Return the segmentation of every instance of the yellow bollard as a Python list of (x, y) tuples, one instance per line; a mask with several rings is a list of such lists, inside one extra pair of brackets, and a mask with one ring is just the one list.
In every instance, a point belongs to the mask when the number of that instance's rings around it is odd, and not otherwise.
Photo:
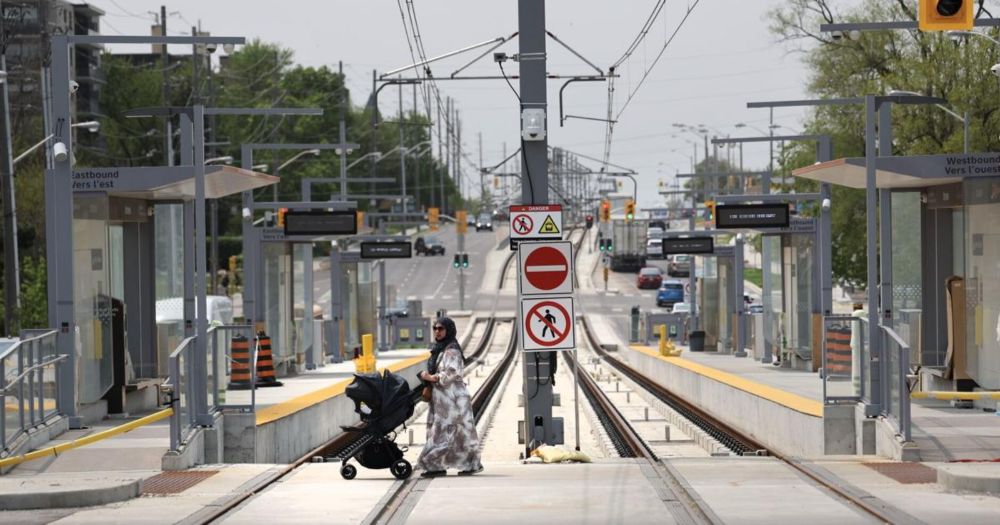
[(365, 372), (370, 373), (376, 372), (375, 371), (374, 339), (372, 334), (364, 334), (362, 337), (362, 359), (364, 363)]
[(655, 328), (658, 334), (659, 338), (659, 354), (662, 356), (667, 356), (667, 344), (666, 329), (666, 325), (657, 325)]

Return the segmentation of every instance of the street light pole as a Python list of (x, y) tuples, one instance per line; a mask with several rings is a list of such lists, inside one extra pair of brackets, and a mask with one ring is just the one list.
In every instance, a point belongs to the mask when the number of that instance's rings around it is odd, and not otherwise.
[[(0, 87), (0, 111), (4, 112), (0, 118), (0, 161), (2, 168), (0, 187), (0, 196), (3, 202), (3, 239), (2, 244), (4, 252), (4, 329), (8, 335), (15, 335), (20, 311), (18, 242), (15, 195), (14, 186), (11, 136), (9, 112), (9, 101), (8, 84), (4, 78)], [(0, 55), (0, 69), (6, 72), (5, 55)]]

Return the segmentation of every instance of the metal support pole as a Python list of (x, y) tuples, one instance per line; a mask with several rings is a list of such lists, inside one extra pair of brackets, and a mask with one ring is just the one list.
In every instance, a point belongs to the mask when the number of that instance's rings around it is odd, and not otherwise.
[[(545, 3), (534, 0), (518, 0), (520, 75), (519, 83), (522, 109), (547, 109), (546, 66)], [(549, 372), (554, 364), (555, 353), (539, 352), (534, 359), (524, 359), (524, 415), (525, 457), (534, 446), (542, 443), (557, 444), (552, 419), (553, 394), (551, 384), (548, 380)], [(549, 204), (548, 177), (547, 139), (535, 141), (522, 141), (522, 204)]]
[[(317, 359), (317, 345), (314, 336), (313, 322), (314, 286), (313, 247), (312, 242), (294, 246), (302, 247), (303, 271), (303, 305), (304, 343), (306, 350), (306, 369), (311, 370), (317, 368), (317, 363), (322, 363), (322, 359)], [(306, 202), (311, 201), (311, 184), (304, 179), (301, 183), (301, 192), (302, 200)]]
[[(183, 293), (184, 334), (186, 338), (195, 335), (195, 289), (194, 282), (196, 270), (195, 266), (196, 248), (195, 242), (194, 203), (189, 200), (182, 203), (183, 253)], [(192, 166), (194, 161), (194, 131), (192, 119), (188, 114), (182, 114), (179, 121), (180, 141), (180, 164), (186, 166)]]
[[(878, 255), (879, 273), (878, 278), (879, 306), (878, 325), (871, 325), (872, 330), (880, 342), (877, 355), (880, 363), (881, 385), (886, 393), (898, 386), (890, 381), (889, 361), (887, 354), (889, 348), (881, 343), (881, 325), (891, 327), (893, 314), (892, 295), (892, 248), (891, 189), (882, 189), (878, 191), (879, 209), (879, 222)], [(888, 157), (893, 155), (891, 122), (891, 103), (885, 100), (878, 108), (878, 156)], [(891, 403), (891, 398), (887, 395), (880, 400), (881, 406), (886, 407)]]
[[(465, 278), (464, 267), (460, 263), (459, 268), (458, 284), (459, 286), (459, 306), (460, 310), (465, 310)], [(457, 235), (457, 253), (461, 254), (465, 252), (465, 234), (459, 232)]]
[[(243, 212), (241, 223), (243, 263), (243, 285), (242, 302), (244, 322), (251, 326), (251, 333), (255, 332), (254, 322), (255, 318), (255, 306), (254, 285), (257, 273), (255, 266), (255, 259), (249, 255), (255, 252), (252, 240), (253, 220), (253, 195), (251, 191), (244, 191), (242, 197)], [(253, 149), (248, 145), (244, 144), (241, 148), (241, 168), (251, 171), (253, 164)]]
[[(57, 367), (58, 399), (59, 411), (69, 417), (69, 428), (80, 428), (82, 423), (78, 415), (76, 374), (77, 364), (73, 261), (73, 214), (72, 169), (69, 157), (63, 160), (54, 160), (54, 168), (46, 172), (46, 208), (49, 214), (46, 221), (48, 296), (49, 324), (58, 330), (57, 341), (58, 353), (66, 358), (61, 366)], [(62, 142), (72, 153), (72, 136), (69, 126), (71, 118), (69, 84), (69, 45), (65, 36), (53, 36), (51, 52), (52, 74), (52, 109), (55, 125), (53, 143)]]
[(334, 241), (331, 245), (330, 258), (330, 303), (331, 321), (329, 325), (327, 355), (329, 355), (332, 363), (339, 363), (343, 361), (343, 351), (340, 343), (341, 333), (340, 327), (342, 310), (342, 295), (340, 279), (342, 274), (341, 263), (341, 254), (338, 242)]
[[(402, 191), (402, 195), (408, 196), (407, 190), (406, 169), (406, 157), (404, 128), (402, 98), (402, 86), (401, 83), (398, 87), (399, 114), (398, 118), (400, 159), (400, 168)], [(407, 198), (402, 199), (402, 211), (405, 215), (407, 211)]]
[(211, 426), (212, 420), (208, 412), (207, 389), (207, 332), (208, 326), (206, 289), (207, 281), (205, 185), (205, 132), (204, 105), (198, 104), (193, 107), (194, 141), (195, 207), (196, 248), (195, 252), (196, 256), (195, 289), (196, 295), (196, 318), (197, 336), (195, 342), (193, 385), (195, 394), (193, 406), (198, 424)]
[[(4, 81), (0, 87), (0, 110), (3, 114), (0, 118), (0, 124), (3, 128), (0, 134), (0, 161), (2, 168), (0, 175), (0, 198), (3, 202), (3, 231), (2, 242), (4, 254), (4, 298), (5, 302), (4, 327), (7, 334), (13, 337), (19, 333), (20, 302), (20, 287), (17, 222), (9, 110), (9, 101), (8, 82)], [(7, 71), (5, 56), (0, 54), (0, 69)]]
[(876, 165), (877, 156), (876, 145), (876, 122), (877, 114), (876, 99), (874, 95), (867, 95), (865, 99), (865, 132), (866, 146), (865, 150), (866, 166), (866, 234), (868, 331), (867, 335), (870, 353), (870, 379), (871, 389), (866, 393), (871, 404), (866, 409), (867, 415), (875, 415), (880, 409), (881, 399), (881, 391), (878, 385), (881, 376), (878, 347), (878, 295), (877, 238), (877, 210)]
[(744, 288), (744, 240), (742, 234), (738, 234), (736, 238), (734, 250), (735, 297), (736, 331), (734, 356), (739, 357), (746, 357), (746, 338)]
[[(387, 305), (388, 295), (387, 297), (386, 274), (385, 268), (386, 259), (382, 259), (378, 261), (379, 269), (379, 289), (378, 322), (378, 348), (379, 352), (388, 350), (388, 335), (389, 331), (386, 321)], [(384, 221), (379, 221), (378, 232), (379, 235), (384, 235)]]

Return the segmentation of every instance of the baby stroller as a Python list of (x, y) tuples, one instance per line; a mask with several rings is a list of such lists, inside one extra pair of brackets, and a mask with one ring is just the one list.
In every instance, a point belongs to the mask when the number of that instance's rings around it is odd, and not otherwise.
[(378, 373), (355, 374), (355, 379), (346, 389), (346, 396), (355, 402), (355, 411), (361, 416), (361, 425), (342, 427), (346, 432), (356, 432), (361, 434), (357, 440), (342, 451), (328, 459), (342, 461), (340, 472), (343, 478), (350, 480), (356, 476), (357, 469), (347, 462), (353, 457), (363, 466), (370, 469), (380, 469), (389, 468), (394, 477), (401, 480), (410, 476), (413, 470), (411, 464), (402, 457), (407, 448), (400, 448), (395, 442), (396, 434), (395, 429), (413, 415), (415, 403), (419, 400), (420, 390), (410, 390), (408, 383), (401, 377), (386, 370), (381, 377)]

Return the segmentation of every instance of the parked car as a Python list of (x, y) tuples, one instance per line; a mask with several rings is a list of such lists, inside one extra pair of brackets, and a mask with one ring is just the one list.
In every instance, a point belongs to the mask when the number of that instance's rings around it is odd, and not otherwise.
[(690, 303), (683, 302), (679, 302), (674, 304), (672, 308), (672, 313), (691, 313), (691, 307)]
[(668, 276), (689, 276), (690, 274), (692, 262), (692, 256), (681, 254), (673, 257), (668, 265), (667, 272)]
[(491, 214), (487, 213), (480, 213), (477, 219), (475, 225), (477, 233), (478, 232), (485, 229), (486, 230), (493, 231), (493, 220)]
[(406, 299), (397, 299), (395, 306), (390, 306), (386, 308), (386, 317), (391, 318), (403, 318), (408, 317), (408, 307)]
[(659, 259), (663, 258), (662, 239), (648, 239), (646, 247), (647, 259)]
[(657, 267), (643, 267), (640, 271), (637, 277), (637, 287), (640, 289), (649, 288), (658, 289), (662, 283), (662, 270)]
[(682, 282), (677, 280), (667, 280), (662, 283), (657, 293), (656, 302), (656, 306), (672, 307), (678, 303), (683, 303), (684, 299), (684, 286)]
[(750, 304), (748, 310), (750, 314), (763, 314), (764, 312), (764, 308), (762, 304)]
[(430, 236), (428, 237), (418, 237), (414, 244), (414, 250), (417, 255), (445, 255), (445, 246), (436, 237)]

